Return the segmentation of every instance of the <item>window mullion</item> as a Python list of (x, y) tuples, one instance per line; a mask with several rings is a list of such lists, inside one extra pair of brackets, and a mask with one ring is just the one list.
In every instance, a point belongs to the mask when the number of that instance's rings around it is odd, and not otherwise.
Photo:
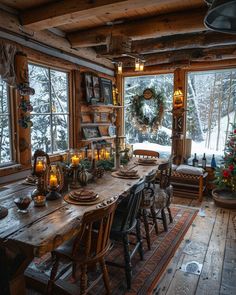
[(51, 141), (51, 153), (53, 154), (54, 141), (53, 134), (53, 126), (52, 109), (52, 94), (51, 77), (51, 70), (49, 69), (48, 68), (49, 72), (49, 97), (50, 113), (50, 131), (51, 135), (50, 133)]

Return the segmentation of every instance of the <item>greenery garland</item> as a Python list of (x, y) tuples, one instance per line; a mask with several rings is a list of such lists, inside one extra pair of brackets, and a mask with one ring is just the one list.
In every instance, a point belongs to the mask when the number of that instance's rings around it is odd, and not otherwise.
[(130, 111), (134, 125), (138, 129), (143, 132), (154, 132), (158, 131), (158, 130), (161, 125), (164, 115), (165, 105), (166, 98), (162, 92), (157, 93), (154, 89), (149, 89), (152, 91), (153, 95), (151, 99), (149, 99), (153, 101), (153, 105), (154, 113), (155, 115), (150, 117), (150, 116), (145, 115), (144, 110), (144, 105), (146, 100), (143, 95), (135, 95), (132, 100), (129, 106), (130, 107)]

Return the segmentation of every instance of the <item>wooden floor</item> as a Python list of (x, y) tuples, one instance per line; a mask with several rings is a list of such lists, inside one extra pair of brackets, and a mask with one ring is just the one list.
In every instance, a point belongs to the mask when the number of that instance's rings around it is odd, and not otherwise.
[[(153, 292), (153, 295), (190, 295), (194, 294), (201, 295), (215, 295), (219, 294), (223, 295), (236, 294), (236, 211), (218, 208), (214, 204), (211, 198), (205, 197), (200, 206), (196, 200), (177, 198), (174, 199), (174, 203), (186, 206), (199, 207), (199, 212), (192, 225), (189, 229), (178, 249), (170, 262), (157, 287)], [(189, 273), (182, 271), (184, 264), (195, 261), (202, 265), (202, 269), (200, 275)]]
[[(200, 204), (195, 200), (183, 198), (174, 198), (174, 203), (185, 206), (195, 207), (199, 208), (199, 212), (193, 223), (166, 269), (157, 286), (153, 291), (152, 295), (191, 295), (195, 294), (200, 295), (215, 295), (219, 294), (223, 295), (236, 294), (236, 211), (218, 208), (214, 204), (211, 198), (204, 196), (204, 201)], [(183, 265), (196, 260), (202, 266), (201, 274), (194, 274), (182, 271)], [(27, 295), (38, 295), (39, 293), (29, 290)]]

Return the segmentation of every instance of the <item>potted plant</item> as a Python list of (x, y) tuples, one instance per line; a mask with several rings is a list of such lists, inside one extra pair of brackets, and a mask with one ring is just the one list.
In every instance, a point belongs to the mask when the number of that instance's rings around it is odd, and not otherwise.
[(212, 195), (213, 193), (213, 198), (216, 204), (222, 207), (229, 208), (236, 208), (236, 124), (232, 124), (232, 130), (229, 135), (226, 144), (225, 149), (225, 153), (223, 159), (222, 166), (216, 170), (216, 182), (217, 188), (213, 190)]

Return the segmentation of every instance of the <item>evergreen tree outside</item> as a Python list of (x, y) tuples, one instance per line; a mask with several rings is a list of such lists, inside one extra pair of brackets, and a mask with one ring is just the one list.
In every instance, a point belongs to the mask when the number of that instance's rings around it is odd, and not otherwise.
[(220, 189), (221, 188), (225, 188), (229, 189), (234, 192), (236, 191), (236, 124), (232, 124), (232, 130), (229, 135), (226, 144), (225, 149), (225, 153), (221, 167), (217, 169), (216, 174), (216, 178), (217, 176), (216, 182)]
[(31, 64), (29, 66), (29, 74), (30, 86), (35, 89), (35, 95), (30, 97), (33, 108), (32, 116), (33, 126), (31, 130), (32, 153), (37, 149), (41, 149), (48, 153), (53, 153), (63, 151), (68, 149), (69, 134), (68, 125), (69, 110), (68, 107), (68, 74), (64, 72)]
[[(125, 103), (125, 128), (126, 142), (130, 144), (141, 143), (153, 143), (158, 144), (162, 146), (171, 146), (172, 120), (172, 113), (170, 112), (172, 108), (173, 90), (173, 74), (162, 74), (164, 75), (129, 77), (125, 78), (124, 105)], [(157, 93), (162, 93), (165, 97), (165, 108), (164, 117), (162, 121), (162, 125), (158, 131), (152, 132), (140, 130), (138, 127), (133, 124), (133, 114), (130, 105), (137, 95), (142, 95), (143, 91), (148, 88), (153, 89)], [(144, 102), (144, 111), (147, 115), (150, 120), (155, 115), (155, 109), (153, 105), (152, 99), (151, 99)]]
[(8, 87), (6, 83), (0, 78), (0, 164), (4, 164), (8, 163), (12, 161), (11, 148), (12, 144), (11, 139), (11, 134), (10, 129), (11, 131), (10, 118), (10, 106), (8, 92)]
[(236, 69), (230, 69), (228, 70), (219, 70), (199, 72), (189, 72), (188, 75), (187, 110), (187, 138), (192, 138), (192, 156), (195, 152), (200, 159), (205, 152), (207, 158), (207, 162), (209, 165), (212, 154), (215, 154), (217, 163), (221, 161), (228, 132), (230, 123), (235, 123), (236, 103)]

